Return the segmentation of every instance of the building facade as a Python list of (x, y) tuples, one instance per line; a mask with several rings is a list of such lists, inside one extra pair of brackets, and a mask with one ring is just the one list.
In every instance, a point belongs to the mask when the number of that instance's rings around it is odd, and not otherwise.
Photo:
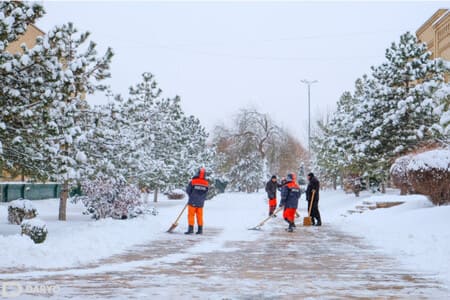
[(434, 59), (439, 57), (450, 61), (450, 9), (439, 9), (416, 31), (416, 35), (421, 42), (425, 42), (432, 53)]
[(9, 44), (7, 48), (6, 49), (7, 52), (14, 54), (22, 51), (20, 47), (20, 45), (25, 44), (29, 48), (33, 47), (35, 45), (36, 39), (37, 37), (45, 35), (44, 34), (44, 32), (35, 26), (33, 25), (29, 25), (26, 30), (25, 34), (21, 35), (17, 40)]

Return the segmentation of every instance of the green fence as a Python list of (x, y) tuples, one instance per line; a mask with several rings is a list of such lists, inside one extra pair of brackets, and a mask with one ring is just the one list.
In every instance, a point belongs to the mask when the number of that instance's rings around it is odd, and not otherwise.
[(9, 184), (0, 183), (0, 202), (7, 202), (22, 198), (32, 200), (37, 200), (53, 198), (58, 198), (61, 190), (61, 185), (53, 183), (54, 184), (45, 184), (23, 183), (7, 183)]

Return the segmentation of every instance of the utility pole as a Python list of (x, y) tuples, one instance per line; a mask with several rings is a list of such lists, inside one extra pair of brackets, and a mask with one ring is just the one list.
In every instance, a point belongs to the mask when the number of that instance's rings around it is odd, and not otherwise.
[(311, 122), (310, 105), (310, 89), (311, 85), (318, 82), (317, 80), (312, 80), (312, 81), (304, 79), (300, 81), (308, 86), (308, 91), (308, 152), (311, 153), (311, 140), (310, 142), (311, 134)]

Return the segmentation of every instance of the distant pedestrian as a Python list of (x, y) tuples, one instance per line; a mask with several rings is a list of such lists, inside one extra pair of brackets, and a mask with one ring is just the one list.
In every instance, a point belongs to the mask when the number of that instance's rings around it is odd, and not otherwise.
[(198, 230), (196, 234), (203, 234), (203, 209), (204, 203), (206, 199), (208, 190), (208, 182), (206, 179), (206, 172), (204, 168), (200, 168), (196, 176), (194, 176), (187, 187), (186, 191), (189, 197), (188, 204), (188, 230), (184, 234), (193, 234), (194, 230), (195, 216), (197, 220)]
[(269, 204), (269, 216), (272, 216), (277, 217), (274, 214), (277, 204), (277, 189), (279, 185), (278, 186), (277, 177), (273, 175), (270, 180), (266, 183), (265, 190), (267, 193)]
[[(310, 209), (311, 210), (311, 214), (310, 216), (312, 221), (312, 225), (319, 226), (323, 225), (322, 224), (321, 218), (319, 210), (319, 194), (320, 184), (318, 180), (314, 175), (313, 173), (309, 173), (307, 177), (309, 182), (307, 187), (306, 194), (306, 199), (308, 203), (308, 210)], [(314, 192), (314, 199), (312, 199), (312, 196)], [(310, 208), (311, 204), (312, 202), (312, 207)]]
[(289, 225), (287, 231), (292, 232), (295, 227), (295, 217), (298, 205), (298, 201), (301, 195), (300, 188), (297, 182), (295, 173), (289, 173), (286, 178), (286, 183), (281, 189), (281, 196), (280, 207), (284, 207), (284, 211), (283, 215), (284, 219)]

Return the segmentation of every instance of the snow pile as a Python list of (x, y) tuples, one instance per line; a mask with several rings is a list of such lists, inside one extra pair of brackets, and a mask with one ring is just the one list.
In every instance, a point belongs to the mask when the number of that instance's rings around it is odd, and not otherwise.
[(421, 153), (414, 156), (412, 158), (407, 166), (407, 171), (425, 171), (433, 169), (445, 171), (450, 173), (450, 150), (442, 149), (436, 149), (438, 150), (433, 150)]
[(31, 200), (22, 199), (20, 200), (16, 200), (9, 202), (9, 207), (22, 209), (25, 212), (35, 211), (36, 209)]

